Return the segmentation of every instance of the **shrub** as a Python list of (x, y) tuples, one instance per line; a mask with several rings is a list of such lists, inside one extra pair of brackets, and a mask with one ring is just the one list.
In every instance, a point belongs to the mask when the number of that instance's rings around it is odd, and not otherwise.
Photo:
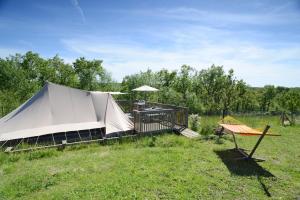
[(194, 114), (190, 115), (190, 121), (191, 129), (194, 131), (198, 131), (200, 124), (200, 116), (199, 118), (198, 114)]
[(155, 146), (156, 138), (155, 136), (152, 136), (151, 139), (148, 144), (149, 147), (154, 147)]
[(206, 136), (213, 134), (214, 134), (214, 127), (209, 125), (206, 125), (202, 127), (200, 133), (201, 135)]

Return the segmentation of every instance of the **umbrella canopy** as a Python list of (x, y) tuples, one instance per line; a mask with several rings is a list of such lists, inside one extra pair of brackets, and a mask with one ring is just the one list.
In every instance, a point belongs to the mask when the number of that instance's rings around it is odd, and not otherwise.
[(150, 92), (154, 92), (159, 90), (157, 89), (156, 88), (145, 85), (142, 86), (134, 89), (131, 91), (135, 91)]

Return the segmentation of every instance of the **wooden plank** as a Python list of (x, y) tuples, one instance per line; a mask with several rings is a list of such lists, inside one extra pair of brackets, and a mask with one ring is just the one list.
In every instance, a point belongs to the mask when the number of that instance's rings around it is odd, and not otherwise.
[(179, 133), (186, 137), (191, 138), (195, 138), (199, 136), (199, 133), (198, 133), (187, 128), (183, 130)]
[(8, 147), (5, 149), (5, 153), (7, 153), (12, 152), (13, 148), (14, 147)]

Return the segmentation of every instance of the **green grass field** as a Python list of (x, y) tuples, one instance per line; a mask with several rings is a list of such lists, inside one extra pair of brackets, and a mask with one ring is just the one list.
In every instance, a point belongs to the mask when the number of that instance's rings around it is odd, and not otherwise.
[[(279, 126), (279, 117), (238, 117), (239, 120), (251, 126), (263, 128), (266, 123), (271, 124), (271, 133), (280, 133), (282, 137), (266, 137), (254, 156), (266, 159), (266, 161), (258, 163), (235, 160), (237, 154), (233, 151), (229, 151), (235, 146), (230, 135), (218, 140), (216, 136), (206, 136), (193, 140), (173, 134), (163, 134), (154, 138), (149, 137), (128, 141), (117, 141), (105, 145), (94, 144), (69, 147), (62, 151), (54, 149), (8, 155), (0, 152), (0, 199), (271, 199), (296, 199), (300, 197), (300, 126), (283, 128)], [(251, 149), (258, 137), (246, 137), (238, 136), (238, 142), (242, 148)], [(218, 117), (202, 117), (201, 126), (206, 128), (215, 125), (218, 120)]]

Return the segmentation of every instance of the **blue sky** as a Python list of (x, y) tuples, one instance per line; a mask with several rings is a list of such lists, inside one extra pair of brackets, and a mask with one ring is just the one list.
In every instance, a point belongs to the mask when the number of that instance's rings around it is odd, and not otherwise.
[(155, 71), (164, 68), (172, 70), (179, 69), (181, 65), (187, 64), (197, 69), (207, 68), (213, 64), (223, 65), (226, 70), (233, 68), (237, 77), (244, 80), (252, 86), (262, 86), (266, 84), (289, 86), (300, 86), (300, 1), (291, 1), (287, 0), (279, 1), (248, 1), (244, 0), (212, 1), (180, 1), (176, 0), (134, 1), (116, 0), (112, 1), (90, 0), (38, 0), (34, 1), (8, 0), (0, 0), (0, 58), (17, 53), (23, 53), (30, 50), (38, 53), (44, 57), (52, 57), (57, 54), (70, 63), (75, 59), (82, 56), (92, 59), (100, 59), (104, 61), (104, 67), (111, 72), (115, 80), (121, 81), (124, 76), (149, 68)]

